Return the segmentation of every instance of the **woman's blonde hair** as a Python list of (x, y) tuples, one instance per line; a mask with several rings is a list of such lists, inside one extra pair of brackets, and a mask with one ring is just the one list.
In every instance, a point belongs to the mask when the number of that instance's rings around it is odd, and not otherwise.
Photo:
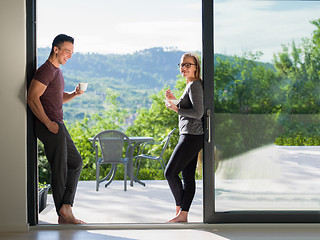
[(196, 79), (201, 80), (201, 75), (200, 60), (197, 54), (191, 53), (186, 53), (182, 55), (181, 60), (182, 60), (187, 57), (192, 57), (194, 59), (196, 66), (195, 77)]

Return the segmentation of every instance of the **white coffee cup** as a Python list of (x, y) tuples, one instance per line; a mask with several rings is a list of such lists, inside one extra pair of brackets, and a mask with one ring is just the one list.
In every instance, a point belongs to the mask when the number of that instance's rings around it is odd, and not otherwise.
[(178, 105), (180, 101), (181, 100), (171, 99), (164, 99), (164, 100), (166, 104), (166, 105), (171, 106), (171, 103), (170, 105), (169, 101), (173, 103), (174, 105)]
[(82, 91), (86, 91), (88, 84), (89, 83), (85, 83), (81, 82), (80, 84), (79, 82), (79, 90)]

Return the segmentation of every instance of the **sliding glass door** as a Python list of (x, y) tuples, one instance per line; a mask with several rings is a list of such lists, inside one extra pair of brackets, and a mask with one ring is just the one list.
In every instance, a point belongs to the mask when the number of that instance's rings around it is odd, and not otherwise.
[(214, 88), (207, 89), (206, 101), (212, 100), (214, 108), (207, 120), (212, 122), (207, 129), (211, 131), (213, 142), (210, 153), (213, 152), (212, 161), (205, 159), (214, 179), (205, 175), (207, 187), (204, 194), (210, 197), (206, 201), (206, 222), (319, 222), (320, 196), (320, 93), (320, 54), (320, 22), (319, 18), (320, 2), (300, 1), (224, 1), (215, 0), (213, 9), (214, 23)]
[[(315, 1), (256, 1), (202, 0), (202, 34), (203, 46), (202, 53), (203, 75), (205, 91), (205, 144), (203, 153), (204, 223), (279, 222), (319, 222), (320, 194), (319, 188), (320, 170), (320, 126), (319, 111), (320, 97), (319, 71), (320, 35), (318, 15), (320, 8), (320, 3)], [(28, 209), (30, 226), (37, 224), (36, 189), (37, 184), (36, 143), (33, 133), (33, 120), (31, 114), (28, 120)], [(36, 64), (35, 55), (35, 0), (27, 0), (28, 31), (28, 83), (30, 83)]]

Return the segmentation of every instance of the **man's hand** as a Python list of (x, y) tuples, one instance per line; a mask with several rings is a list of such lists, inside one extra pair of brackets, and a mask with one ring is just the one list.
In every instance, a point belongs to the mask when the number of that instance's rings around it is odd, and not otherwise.
[(57, 134), (59, 131), (59, 126), (56, 122), (52, 121), (47, 124), (46, 125), (46, 126), (50, 132), (55, 133), (53, 134)]
[(64, 92), (63, 95), (63, 103), (67, 103), (68, 102), (77, 96), (81, 95), (86, 91), (80, 91), (79, 89), (79, 85), (77, 85), (74, 91), (70, 92)]
[(84, 93), (86, 91), (80, 91), (79, 86), (80, 85), (77, 85), (74, 91), (75, 96), (76, 95), (80, 95)]

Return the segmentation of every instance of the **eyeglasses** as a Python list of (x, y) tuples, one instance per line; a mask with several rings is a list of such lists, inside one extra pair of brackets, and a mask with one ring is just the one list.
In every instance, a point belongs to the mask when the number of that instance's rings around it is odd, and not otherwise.
[(178, 64), (179, 67), (182, 68), (184, 67), (189, 68), (193, 65), (197, 65), (196, 64), (190, 63), (181, 63), (183, 64)]

